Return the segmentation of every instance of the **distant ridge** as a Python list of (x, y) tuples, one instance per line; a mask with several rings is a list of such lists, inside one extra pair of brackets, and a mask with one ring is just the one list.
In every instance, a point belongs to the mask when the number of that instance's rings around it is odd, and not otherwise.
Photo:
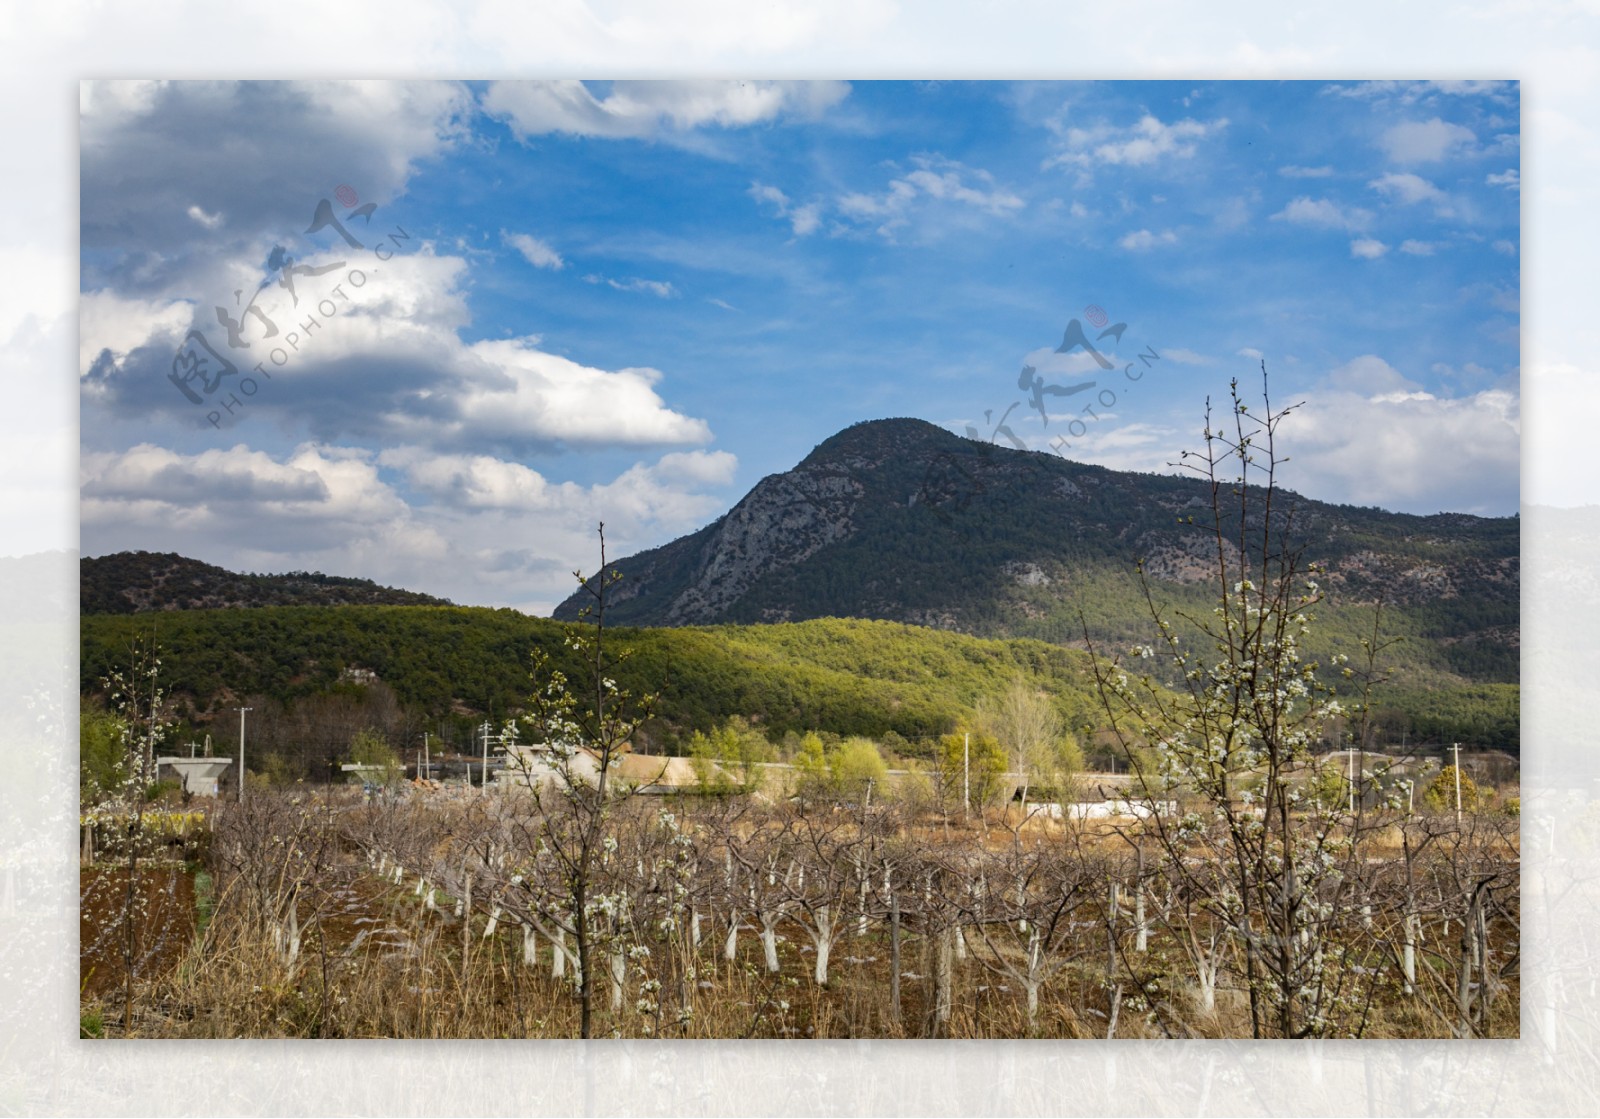
[(177, 554), (131, 551), (80, 560), (80, 611), (84, 614), (130, 614), (159, 611), (298, 605), (451, 605), (447, 600), (416, 592), (384, 587), (369, 580), (303, 572), (274, 575), (240, 574)]

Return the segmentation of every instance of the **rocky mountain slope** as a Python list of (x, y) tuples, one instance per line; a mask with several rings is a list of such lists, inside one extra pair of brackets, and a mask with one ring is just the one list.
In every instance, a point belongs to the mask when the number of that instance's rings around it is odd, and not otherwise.
[[(1072, 645), (1089, 636), (1114, 642), (1146, 634), (1134, 569), (1140, 560), (1165, 599), (1181, 607), (1205, 608), (1211, 538), (1187, 519), (1205, 520), (1210, 492), (1198, 479), (1121, 472), (964, 439), (919, 420), (895, 419), (858, 423), (823, 442), (793, 470), (763, 479), (724, 516), (691, 535), (615, 563), (625, 578), (616, 586), (609, 621), (631, 625), (704, 625), (728, 622), (777, 622), (829, 616), (887, 619), (988, 636), (1029, 636)], [(1399, 657), (1407, 668), (1473, 681), (1517, 680), (1520, 572), (1518, 520), (1443, 513), (1420, 517), (1287, 496), (1295, 505), (1294, 536), (1326, 570), (1323, 636), (1355, 642), (1380, 598), (1385, 606), (1385, 631), (1407, 639)], [(556, 609), (556, 619), (573, 619), (588, 599), (579, 592)]]

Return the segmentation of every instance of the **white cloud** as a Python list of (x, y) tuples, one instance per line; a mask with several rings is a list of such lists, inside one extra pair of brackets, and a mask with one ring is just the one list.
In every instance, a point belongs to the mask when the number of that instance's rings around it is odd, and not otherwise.
[(533, 266), (544, 269), (560, 270), (566, 265), (560, 254), (547, 243), (529, 234), (501, 232), (504, 242), (514, 248)]
[(848, 219), (862, 223), (876, 223), (877, 232), (892, 238), (896, 230), (909, 224), (913, 214), (939, 206), (942, 213), (977, 212), (990, 217), (1012, 216), (1026, 206), (1024, 200), (1009, 189), (998, 185), (990, 173), (938, 155), (912, 156), (916, 169), (890, 181), (886, 190), (875, 194), (856, 192), (843, 195), (837, 201), (838, 211)]
[(1513, 256), (1517, 254), (1518, 250), (1516, 243), (1505, 239), (1500, 239), (1493, 242), (1492, 247), (1495, 251), (1504, 255)]
[(816, 202), (794, 206), (782, 189), (753, 180), (748, 193), (759, 202), (770, 204), (779, 218), (787, 218), (791, 223), (792, 230), (797, 237), (803, 237), (816, 231), (821, 225), (821, 204)]
[(1236, 351), (1237, 355), (1258, 361), (1264, 357), (1264, 353), (1258, 349), (1253, 347), (1244, 347)]
[(207, 230), (215, 230), (221, 226), (224, 216), (220, 213), (208, 213), (197, 205), (190, 205), (186, 212), (188, 216)]
[(1421, 386), (1407, 378), (1386, 361), (1375, 355), (1360, 355), (1330, 371), (1325, 378), (1324, 387), (1340, 391), (1370, 395), (1383, 393), (1408, 392), (1419, 390)]
[(1215, 360), (1187, 349), (1164, 347), (1161, 351), (1161, 358), (1183, 364), (1201, 366), (1208, 366), (1216, 364)]
[(1132, 251), (1144, 251), (1160, 245), (1173, 244), (1177, 242), (1177, 235), (1169, 229), (1156, 235), (1146, 228), (1129, 233), (1120, 239), (1118, 243), (1122, 248)]
[(1411, 173), (1387, 173), (1371, 181), (1367, 185), (1389, 199), (1408, 204), (1413, 204), (1425, 201), (1444, 203), (1448, 197), (1442, 191), (1429, 181)]
[(1326, 87), (1323, 92), (1328, 95), (1368, 100), (1394, 100), (1402, 104), (1410, 104), (1443, 96), (1479, 97), (1508, 104), (1515, 100), (1514, 82), (1495, 80), (1428, 81), (1400, 80), (1360, 81), (1349, 85)]
[(579, 80), (557, 81), (502, 81), (493, 83), (482, 97), (483, 108), (492, 116), (505, 120), (520, 139), (550, 133), (616, 138), (647, 138), (706, 127), (739, 128), (788, 116), (815, 118), (848, 95), (849, 84), (835, 81), (618, 81), (600, 98)]
[(1370, 211), (1357, 207), (1345, 207), (1328, 199), (1314, 199), (1301, 195), (1288, 203), (1283, 210), (1271, 215), (1271, 220), (1281, 220), (1293, 224), (1354, 231), (1364, 229), (1373, 217)]
[(1490, 174), (1486, 178), (1486, 184), (1502, 186), (1510, 190), (1520, 190), (1520, 173), (1518, 169), (1512, 168), (1503, 172)]
[(1352, 241), (1350, 248), (1352, 257), (1363, 259), (1376, 259), (1388, 253), (1388, 246), (1381, 241), (1368, 237), (1362, 237)]
[(1333, 167), (1325, 165), (1313, 167), (1293, 165), (1279, 167), (1278, 173), (1282, 176), (1292, 178), (1324, 178), (1331, 177), (1334, 172)]
[(1399, 248), (1400, 253), (1418, 256), (1433, 256), (1439, 246), (1435, 243), (1411, 239), (1407, 239), (1402, 242)]
[(1476, 136), (1469, 128), (1435, 118), (1425, 121), (1410, 121), (1395, 125), (1385, 131), (1378, 142), (1392, 161), (1402, 164), (1410, 164), (1442, 161), (1460, 149), (1472, 146), (1476, 141)]
[(241, 445), (191, 455), (144, 443), (123, 452), (86, 454), (82, 464), (81, 502), (85, 552), (93, 555), (111, 540), (117, 548), (173, 549), (239, 570), (319, 570), (356, 574), (470, 603), (509, 604), (545, 612), (572, 589), (571, 570), (592, 567), (595, 522), (605, 520), (608, 540), (617, 555), (651, 547), (700, 525), (726, 504), (711, 492), (733, 482), (738, 461), (726, 451), (675, 452), (630, 466), (610, 480), (588, 485), (550, 479), (528, 465), (480, 454), (440, 454), (410, 444), (379, 453), (345, 447), (307, 444), (279, 457)]
[(144, 525), (152, 529), (267, 541), (278, 538), (285, 547), (305, 546), (334, 527), (341, 531), (389, 524), (406, 511), (397, 493), (379, 480), (372, 458), (367, 452), (305, 444), (281, 460), (242, 444), (188, 455), (144, 442), (123, 452), (86, 453), (81, 462), (81, 516), (86, 528)]
[(158, 341), (175, 349), (189, 326), (194, 314), (193, 304), (183, 300), (152, 300), (123, 298), (110, 291), (87, 291), (80, 295), (78, 321), (80, 377), (86, 375), (103, 352), (109, 351), (114, 361), (121, 361), (137, 348)]
[(1206, 123), (1187, 118), (1167, 125), (1151, 114), (1146, 113), (1134, 125), (1123, 127), (1102, 124), (1085, 128), (1069, 127), (1059, 131), (1066, 150), (1046, 162), (1045, 167), (1067, 164), (1088, 168), (1097, 165), (1145, 166), (1164, 158), (1192, 158), (1197, 149), (1197, 141), (1220, 133), (1229, 123), (1224, 117)]
[(1331, 389), (1306, 394), (1305, 404), (1286, 421), (1281, 436), (1295, 450), (1281, 477), (1285, 484), (1317, 499), (1425, 514), (1446, 511), (1501, 515), (1517, 506), (1519, 495), (1520, 421), (1518, 397), (1507, 390), (1493, 389), (1458, 398), (1445, 398), (1412, 389), (1365, 394)]
[[(290, 431), (328, 444), (351, 438), (457, 449), (515, 450), (556, 445), (701, 445), (711, 438), (706, 424), (669, 408), (655, 389), (663, 374), (652, 368), (601, 369), (540, 350), (536, 336), (465, 343), (459, 332), (472, 321), (462, 286), (467, 265), (460, 258), (436, 256), (425, 248), (393, 254), (360, 289), (342, 286), (346, 296), (312, 333), (297, 327), (286, 297), (273, 290), (262, 301), (281, 329), (278, 337), (264, 342), (254, 321), (247, 326), (250, 348), (233, 353), (241, 373), (218, 388), (215, 400), (237, 390), (256, 362), (267, 363), (243, 414), (219, 418), (222, 427), (244, 422), (242, 415), (273, 419)], [(83, 403), (125, 419), (165, 413), (203, 427), (209, 403), (196, 409), (168, 380), (176, 345), (189, 325), (216, 330), (212, 307), (134, 301), (92, 292), (83, 299), (85, 330), (82, 350)], [(632, 279), (608, 284), (667, 298), (676, 294), (669, 283)], [(323, 299), (337, 277), (304, 282), (302, 304)], [(259, 272), (241, 260), (238, 287), (253, 286)], [(116, 365), (94, 364), (104, 349), (110, 349)]]
[(676, 297), (677, 292), (672, 282), (633, 278), (620, 281), (616, 279), (606, 278), (605, 283), (614, 289), (627, 292), (648, 294), (665, 299)]

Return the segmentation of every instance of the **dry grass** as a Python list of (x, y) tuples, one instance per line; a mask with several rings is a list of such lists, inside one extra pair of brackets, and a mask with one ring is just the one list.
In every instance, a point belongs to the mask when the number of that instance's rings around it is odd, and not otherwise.
[[(288, 873), (290, 855), (240, 850), (236, 857), (284, 861), (271, 874), (227, 868), (220, 854), (212, 860), (218, 883), (214, 914), (202, 933), (182, 942), (193, 926), (161, 918), (163, 953), (142, 956), (129, 1036), (178, 1038), (470, 1038), (577, 1037), (580, 1013), (571, 978), (553, 978), (551, 946), (541, 938), (535, 960), (524, 961), (522, 931), (507, 918), (486, 938), (487, 913), (480, 907), (456, 917), (453, 898), (438, 893), (430, 910), (408, 876), (401, 885), (375, 873), (341, 823), (353, 809), (336, 806), (308, 814), (303, 806), (270, 827), (297, 827), (296, 872)], [(953, 967), (949, 1021), (935, 1021), (933, 939), (908, 926), (903, 933), (899, 1009), (892, 1004), (889, 932), (876, 918), (860, 936), (853, 913), (833, 950), (829, 984), (814, 983), (812, 944), (792, 918), (779, 924), (778, 973), (765, 971), (759, 939), (747, 925), (740, 933), (734, 960), (721, 958), (726, 926), (708, 914), (699, 947), (664, 948), (651, 975), (663, 984), (651, 1010), (637, 1008), (644, 972), (628, 970), (619, 1009), (612, 1010), (609, 972), (597, 975), (597, 1036), (688, 1038), (1078, 1038), (1249, 1037), (1249, 998), (1236, 976), (1223, 975), (1212, 1011), (1202, 1012), (1190, 965), (1171, 929), (1152, 926), (1147, 952), (1133, 953), (1123, 928), (1116, 974), (1107, 973), (1106, 928), (1089, 921), (1062, 950), (1069, 958), (1044, 984), (1031, 1028), (1023, 988), (996, 965), (1020, 960), (1020, 941), (997, 934), (988, 947), (974, 930)], [(1457, 1026), (1450, 999), (1460, 929), (1437, 925), (1425, 929), (1419, 996), (1402, 996), (1393, 961), (1365, 948), (1346, 958), (1386, 975), (1370, 985), (1359, 1034), (1377, 1038), (1452, 1037)], [(911, 842), (998, 849), (1017, 841), (999, 822), (960, 828), (925, 820), (906, 830)], [(122, 1036), (122, 989), (114, 982), (86, 985), (82, 1010), (111, 1036)], [(1519, 979), (1513, 966), (1497, 979), (1499, 991), (1485, 1034), (1516, 1036)], [(118, 919), (102, 886), (85, 894), (85, 945)], [(1054, 821), (1032, 821), (1022, 832), (1023, 845), (1062, 847), (1068, 829)], [(286, 952), (285, 901), (292, 897), (300, 944), (292, 962)], [(1493, 932), (1497, 954), (1514, 960), (1515, 924), (1501, 923)], [(1105, 830), (1079, 833), (1080, 845), (1111, 848), (1121, 841)], [(447, 854), (448, 844), (439, 839), (432, 854)], [(86, 884), (106, 875), (86, 870)]]

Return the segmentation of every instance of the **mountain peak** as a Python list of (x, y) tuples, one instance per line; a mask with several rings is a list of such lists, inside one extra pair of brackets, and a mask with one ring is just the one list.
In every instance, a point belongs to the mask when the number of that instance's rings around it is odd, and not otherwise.
[(914, 453), (923, 449), (946, 450), (960, 441), (959, 437), (940, 427), (922, 419), (902, 417), (870, 420), (852, 424), (823, 441), (802, 462), (799, 467), (851, 458), (879, 459), (882, 454)]

